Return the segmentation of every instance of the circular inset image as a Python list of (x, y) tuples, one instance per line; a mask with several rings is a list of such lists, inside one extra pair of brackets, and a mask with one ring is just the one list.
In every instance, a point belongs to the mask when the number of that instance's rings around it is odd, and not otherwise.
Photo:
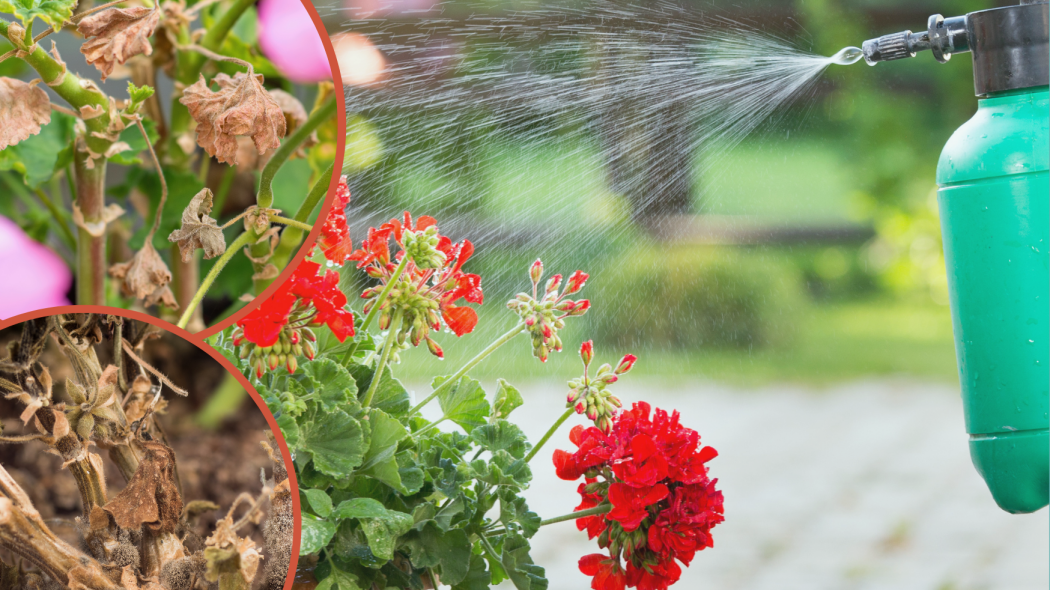
[(310, 239), (317, 217), (322, 216), (343, 155), (343, 101), (330, 42), (311, 3), (305, 0), (181, 0), (163, 3), (141, 0), (102, 3), (50, 0), (46, 8), (27, 8), (0, 1), (0, 202), (0, 265), (12, 280), (0, 286), (0, 319), (59, 305), (106, 305), (146, 312), (197, 333), (231, 316), (269, 288)]
[(2, 426), (0, 453), (0, 577), (5, 588), (128, 590), (257, 589), (280, 590), (289, 581), (295, 540), (295, 482), (289, 480), (285, 462), (290, 458), (284, 440), (274, 435), (272, 420), (245, 389), (243, 377), (228, 371), (224, 363), (177, 335), (140, 320), (109, 314), (71, 313), (33, 318), (0, 330), (0, 343), (7, 349), (0, 362), (0, 419)]

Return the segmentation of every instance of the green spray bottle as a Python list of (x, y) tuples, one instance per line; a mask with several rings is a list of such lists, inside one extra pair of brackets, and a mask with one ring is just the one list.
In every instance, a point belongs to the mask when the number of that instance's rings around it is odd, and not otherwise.
[(1000, 508), (1012, 513), (1030, 513), (1047, 505), (1050, 498), (1050, 435), (1048, 431), (1048, 401), (1050, 397), (1050, 269), (1050, 127), (1048, 5), (1046, 0), (976, 12), (948, 19), (931, 15), (927, 31), (896, 33), (865, 42), (862, 49), (868, 63), (906, 58), (928, 48), (940, 62), (948, 61), (952, 53), (972, 52), (978, 111), (952, 135), (942, 151), (937, 170), (938, 198), (958, 365), (971, 458)]

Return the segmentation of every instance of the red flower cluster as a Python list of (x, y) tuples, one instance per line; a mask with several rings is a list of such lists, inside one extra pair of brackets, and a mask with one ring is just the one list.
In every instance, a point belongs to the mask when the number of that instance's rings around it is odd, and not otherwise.
[[(354, 334), (354, 316), (346, 307), (348, 298), (338, 289), (339, 273), (331, 270), (319, 275), (321, 264), (305, 259), (285, 283), (269, 298), (238, 322), (233, 336), (234, 346), (248, 345), (242, 352), (242, 358), (251, 358), (257, 376), (261, 377), (266, 368), (273, 370), (284, 364), (290, 373), (297, 369), (296, 356), (305, 355), (312, 360), (314, 352), (309, 342), (304, 342), (302, 330), (308, 326), (327, 326), (341, 343)], [(306, 341), (313, 340), (312, 333), (305, 330)]]
[(656, 409), (650, 418), (650, 405), (640, 402), (617, 415), (608, 434), (597, 428), (576, 426), (569, 438), (579, 449), (574, 453), (558, 450), (553, 455), (558, 476), (567, 480), (586, 479), (578, 488), (583, 500), (576, 511), (591, 509), (606, 503), (612, 505), (609, 512), (577, 519), (578, 529), (587, 530), (590, 538), (598, 538), (600, 547), (609, 549), (609, 555), (595, 554), (584, 556), (578, 564), (582, 572), (593, 577), (592, 588), (596, 590), (621, 590), (626, 587), (648, 590), (664, 590), (679, 579), (681, 572), (678, 562), (688, 566), (697, 551), (713, 546), (711, 529), (723, 521), (723, 494), (715, 488), (716, 479), (709, 479), (706, 463), (718, 455), (712, 447), (701, 447), (698, 433), (681, 425), (678, 413)]
[(325, 259), (340, 266), (348, 260), (352, 251), (352, 244), (346, 219), (345, 210), (350, 201), (351, 196), (347, 186), (346, 177), (342, 176), (339, 181), (334, 196), (334, 201), (323, 225), (317, 243), (321, 248)]
[[(365, 313), (369, 312), (389, 283), (394, 282), (387, 300), (382, 303), (379, 326), (383, 329), (389, 328), (396, 311), (402, 313), (402, 325), (393, 328), (402, 330), (403, 338), (410, 338), (415, 347), (425, 340), (432, 354), (442, 357), (444, 352), (429, 335), (431, 330), (440, 330), (443, 323), (458, 336), (472, 332), (479, 318), (474, 309), (455, 305), (460, 300), (481, 304), (484, 298), (479, 275), (463, 273), (462, 267), (475, 251), (469, 239), (456, 243), (438, 233), (435, 218), (423, 216), (414, 221), (407, 210), (402, 219), (393, 219), (377, 228), (371, 228), (361, 247), (350, 254), (349, 260), (358, 261), (357, 268), (364, 268), (369, 276), (380, 280), (380, 284), (364, 291), (361, 297), (369, 300), (365, 305)], [(401, 249), (394, 260), (390, 255), (390, 237)], [(405, 266), (398, 276), (397, 269), (403, 261)]]

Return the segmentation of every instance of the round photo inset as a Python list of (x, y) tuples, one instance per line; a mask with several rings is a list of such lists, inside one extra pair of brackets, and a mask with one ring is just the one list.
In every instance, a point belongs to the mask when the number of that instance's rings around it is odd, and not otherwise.
[(0, 329), (0, 342), (6, 351), (0, 359), (0, 424), (0, 579), (10, 588), (121, 590), (192, 590), (209, 588), (279, 590), (287, 585), (296, 547), (294, 485), (285, 466), (290, 457), (283, 439), (274, 435), (272, 420), (245, 389), (243, 379), (207, 352), (179, 336), (137, 319), (108, 314), (70, 313), (33, 318)]
[(0, 319), (59, 305), (104, 305), (146, 312), (196, 333), (239, 313), (273, 284), (312, 238), (316, 219), (327, 211), (326, 200), (342, 162), (343, 96), (333, 71), (332, 46), (311, 3), (305, 0), (205, 0), (102, 2), (50, 0), (45, 9), (0, 2), (0, 263), (9, 281), (0, 285)]

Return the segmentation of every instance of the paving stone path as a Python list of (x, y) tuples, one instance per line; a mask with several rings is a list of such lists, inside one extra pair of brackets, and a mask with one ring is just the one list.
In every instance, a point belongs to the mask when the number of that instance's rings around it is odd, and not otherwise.
[[(615, 389), (625, 401), (645, 398), (658, 407), (680, 409), (685, 424), (699, 431), (705, 443), (715, 446), (721, 454), (710, 466), (725, 493), (726, 521), (715, 530), (716, 548), (699, 553), (675, 588), (681, 590), (1046, 590), (1050, 585), (1050, 522), (1046, 508), (1032, 515), (1012, 516), (997, 508), (970, 462), (958, 394), (953, 387), (902, 380), (858, 382), (817, 390), (791, 386), (739, 389), (699, 382), (670, 385), (627, 379)], [(533, 558), (547, 569), (551, 590), (586, 590), (590, 579), (577, 572), (576, 559), (598, 548), (570, 523), (545, 526), (533, 540)], [(574, 483), (557, 480), (550, 464), (553, 448), (571, 449), (565, 426), (534, 461), (534, 483), (527, 495), (531, 508), (545, 518), (569, 512), (579, 502)], [(521, 387), (526, 402), (516, 418), (535, 442), (564, 402), (563, 389), (554, 383)]]

